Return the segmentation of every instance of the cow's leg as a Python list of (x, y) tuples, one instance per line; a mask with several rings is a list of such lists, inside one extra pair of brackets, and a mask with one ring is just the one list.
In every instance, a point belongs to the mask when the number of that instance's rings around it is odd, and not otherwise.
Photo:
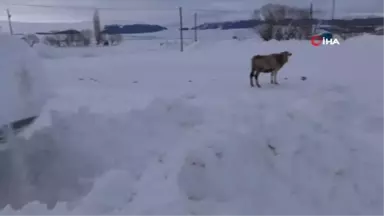
[(279, 85), (279, 83), (277, 81), (277, 74), (279, 70), (280, 69), (275, 69), (277, 70), (273, 71), (274, 76), (273, 74), (274, 78), (272, 79), (274, 80), (274, 84)]
[(250, 77), (250, 83), (251, 87), (254, 87), (253, 79), (254, 75), (254, 70), (251, 70)]
[(258, 79), (260, 72), (261, 71), (256, 71), (255, 77), (256, 83), (256, 85), (259, 89), (261, 87), (259, 83)]
[(273, 84), (274, 84), (274, 74), (275, 73), (271, 72), (271, 76), (270, 83)]
[(273, 82), (276, 84), (274, 85), (279, 85), (279, 83), (277, 81), (277, 75), (278, 69), (276, 72), (275, 70), (273, 77)]

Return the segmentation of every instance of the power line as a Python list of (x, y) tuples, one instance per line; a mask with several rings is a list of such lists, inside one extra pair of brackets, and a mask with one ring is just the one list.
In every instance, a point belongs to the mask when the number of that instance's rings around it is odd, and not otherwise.
[[(173, 9), (139, 9), (138, 9), (119, 7), (99, 7), (81, 6), (61, 5), (51, 5), (33, 4), (10, 4), (11, 8), (13, 6), (24, 7), (28, 7), (47, 8), (68, 9), (72, 9), (89, 10), (93, 10), (97, 9), (102, 10), (114, 10), (133, 11), (152, 11), (150, 10), (159, 11), (169, 11)], [(177, 10), (177, 8), (176, 8), (173, 10)]]
[[(123, 7), (98, 7), (84, 6), (62, 5), (55, 5), (33, 4), (18, 4), (12, 3), (14, 4), (9, 4), (10, 7), (14, 6), (19, 7), (26, 7), (47, 8), (67, 9), (84, 10), (96, 10), (94, 9), (105, 10), (126, 11), (177, 11), (179, 7), (169, 8), (157, 8), (139, 9)], [(226, 12), (230, 13), (241, 12), (251, 12), (255, 10), (236, 10), (214, 9), (205, 9), (189, 8), (183, 7), (183, 10), (191, 11), (210, 12)]]

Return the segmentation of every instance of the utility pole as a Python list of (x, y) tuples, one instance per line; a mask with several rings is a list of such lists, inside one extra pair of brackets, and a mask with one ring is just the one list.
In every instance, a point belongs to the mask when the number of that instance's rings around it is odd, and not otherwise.
[(335, 10), (335, 8), (336, 0), (332, 0), (332, 20), (334, 20)]
[(311, 2), (310, 5), (310, 12), (309, 10), (310, 19), (313, 19), (313, 2)]
[(12, 25), (11, 16), (9, 9), (7, 9), (6, 12), (7, 12), (8, 22), (9, 26), (10, 34), (13, 35), (13, 29)]
[(194, 13), (194, 41), (197, 42), (197, 13)]
[(183, 52), (183, 20), (182, 11), (182, 7), (179, 7), (179, 11), (180, 23), (180, 51)]
[(310, 7), (310, 13), (309, 11), (311, 26), (311, 36), (314, 32), (314, 28), (313, 19), (313, 3), (311, 0)]

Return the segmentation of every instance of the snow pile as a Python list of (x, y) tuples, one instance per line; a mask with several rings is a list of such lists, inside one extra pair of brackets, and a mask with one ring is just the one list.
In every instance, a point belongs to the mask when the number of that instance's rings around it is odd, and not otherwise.
[[(145, 110), (133, 110), (125, 116), (108, 117), (92, 114), (83, 109), (76, 114), (71, 114), (64, 115), (56, 112), (52, 114), (52, 126), (36, 132), (27, 140), (20, 138), (13, 143), (12, 149), (18, 159), (23, 160), (24, 166), (13, 167), (15, 173), (20, 173), (23, 169), (26, 179), (16, 179), (20, 184), (11, 184), (10, 194), (8, 194), (9, 202), (20, 203), (27, 201), (38, 200), (53, 206), (57, 200), (66, 201), (73, 201), (86, 194), (92, 185), (92, 179), (111, 169), (119, 169), (126, 170), (133, 179), (139, 179), (148, 162), (162, 154), (171, 147), (177, 144), (179, 140), (188, 129), (202, 123), (202, 117), (199, 109), (187, 105), (181, 100), (169, 102), (155, 99)], [(25, 196), (15, 194), (25, 184), (30, 187), (29, 191), (19, 191)], [(88, 196), (93, 196), (94, 194), (105, 195), (95, 189)], [(103, 188), (103, 179), (94, 186)], [(12, 181), (21, 175), (8, 179)], [(89, 205), (89, 199), (82, 207)], [(91, 202), (97, 202), (93, 197)], [(7, 197), (2, 193), (3, 199)]]
[(47, 84), (45, 72), (40, 59), (36, 54), (33, 49), (30, 48), (27, 43), (22, 40), (12, 36), (4, 34), (0, 34), (0, 57), (1, 73), (0, 84), (1, 88), (0, 93), (1, 102), (0, 109), (0, 125), (6, 124), (25, 118), (38, 115), (48, 98), (51, 96)]
[[(29, 200), (60, 201), (52, 210), (47, 210), (45, 205), (34, 202), (27, 205), (20, 211), (14, 211), (8, 206), (0, 214), (292, 214), (383, 214), (383, 60), (382, 37), (364, 36), (345, 41), (339, 46), (314, 48), (307, 41), (261, 42), (254, 40), (230, 40), (213, 43), (208, 46), (196, 46), (183, 53), (168, 51), (141, 53), (127, 57), (106, 56), (83, 59), (71, 58), (45, 62), (53, 72), (51, 79), (59, 88), (58, 106), (80, 105), (72, 101), (79, 101), (105, 114), (92, 113), (83, 109), (72, 115), (65, 115), (57, 111), (53, 113), (52, 125), (35, 133), (29, 140), (20, 139), (17, 146), (31, 146), (17, 151), (36, 160), (26, 164), (43, 163), (42, 167), (31, 173), (41, 172), (40, 176), (29, 193)], [(261, 88), (249, 88), (250, 55), (277, 52), (288, 49), (293, 55), (289, 62), (279, 73), (280, 86), (269, 85), (267, 74), (260, 77)], [(144, 108), (113, 115), (111, 111), (114, 106), (122, 106), (127, 98), (146, 97), (158, 98)], [(77, 76), (88, 76), (99, 81), (91, 84), (78, 81)], [(48, 149), (52, 153), (45, 153), (40, 149)], [(118, 90), (122, 92), (109, 100)], [(38, 161), (46, 156), (48, 162)], [(61, 70), (54, 70), (59, 65)], [(302, 76), (308, 77), (304, 82)]]

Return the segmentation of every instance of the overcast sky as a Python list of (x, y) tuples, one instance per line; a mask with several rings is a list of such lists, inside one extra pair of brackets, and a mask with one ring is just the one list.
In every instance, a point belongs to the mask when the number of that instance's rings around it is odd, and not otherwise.
[[(34, 21), (48, 22), (71, 21), (81, 21), (90, 19), (92, 12), (91, 7), (110, 8), (118, 8), (121, 10), (102, 10), (102, 14), (105, 18), (127, 20), (134, 22), (141, 20), (144, 22), (157, 22), (161, 20), (168, 22), (172, 20), (177, 20), (177, 7), (182, 6), (187, 13), (191, 13), (195, 10), (239, 10), (238, 14), (242, 13), (244, 17), (248, 17), (251, 10), (257, 8), (266, 3), (280, 3), (303, 7), (308, 7), (309, 3), (313, 1), (315, 8), (325, 10), (330, 10), (332, 5), (332, 0), (4, 0), (0, 0), (0, 11), (4, 11), (6, 7), (10, 9), (13, 15), (12, 19), (16, 21)], [(383, 0), (336, 0), (336, 12), (340, 14), (351, 13), (383, 13)], [(26, 5), (36, 5), (59, 6), (64, 5), (78, 7), (87, 7), (83, 9), (75, 8), (51, 8), (24, 6), (16, 6), (13, 4)], [(216, 16), (219, 20), (220, 11), (210, 11), (212, 17)], [(0, 13), (0, 19), (6, 19), (5, 13)]]

